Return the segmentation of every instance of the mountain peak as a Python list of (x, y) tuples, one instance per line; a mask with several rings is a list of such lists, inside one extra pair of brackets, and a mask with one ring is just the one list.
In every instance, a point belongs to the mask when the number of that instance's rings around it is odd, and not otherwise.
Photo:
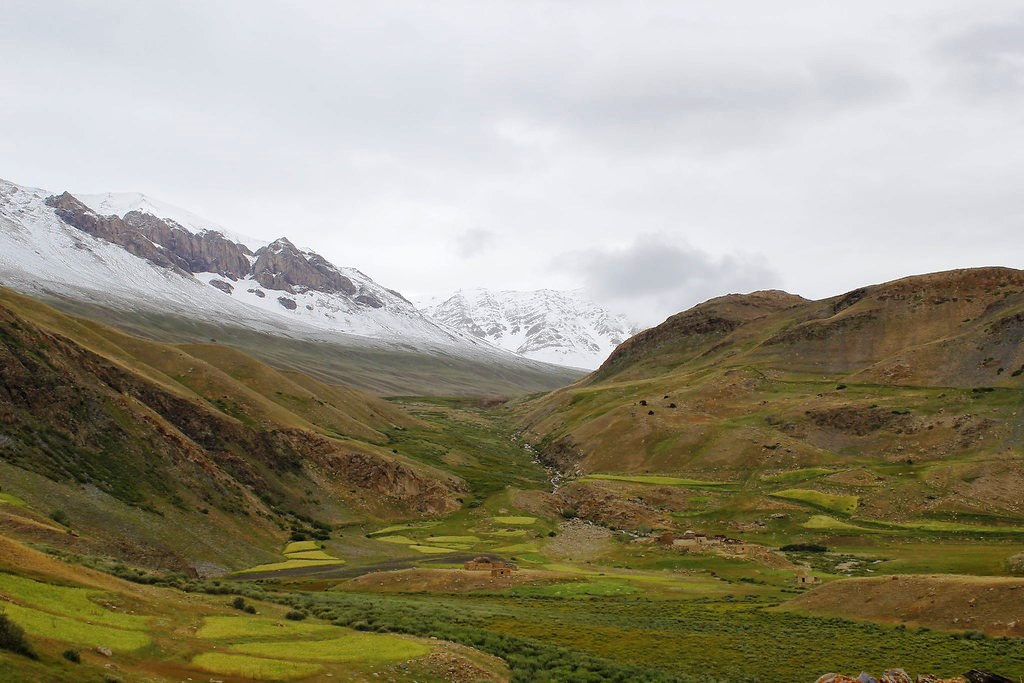
[(585, 297), (582, 292), (545, 289), (528, 291), (476, 289), (460, 289), (439, 304), (425, 307), (428, 313), (443, 323), (528, 358), (567, 366), (591, 369), (598, 366), (615, 347), (638, 330), (625, 316), (611, 313)]

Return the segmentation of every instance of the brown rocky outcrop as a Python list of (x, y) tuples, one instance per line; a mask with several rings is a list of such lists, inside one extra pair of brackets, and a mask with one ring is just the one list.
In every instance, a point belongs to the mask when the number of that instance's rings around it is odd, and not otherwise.
[(402, 462), (355, 452), (334, 451), (317, 457), (317, 464), (328, 473), (359, 488), (373, 492), (388, 502), (410, 509), (420, 514), (433, 515), (447, 514), (459, 508), (460, 504), (455, 495), (466, 491), (465, 484), (456, 479), (442, 480), (422, 475), (412, 467)]
[(258, 250), (255, 254), (256, 259), (252, 267), (252, 272), (256, 280), (265, 288), (294, 293), (311, 289), (326, 292), (336, 292), (354, 296), (358, 290), (350, 279), (340, 273), (334, 266), (317, 254), (307, 254), (302, 252), (285, 238), (280, 238), (271, 244)]
[(250, 266), (247, 256), (252, 254), (244, 245), (234, 243), (217, 232), (192, 233), (173, 221), (138, 211), (128, 212), (123, 219), (117, 216), (100, 216), (72, 195), (67, 192), (47, 198), (46, 202), (64, 222), (82, 231), (120, 246), (130, 252), (159, 266), (172, 269), (182, 274), (191, 274), (199, 272), (214, 272), (231, 279), (237, 279), (248, 274)]
[(234, 280), (248, 275), (250, 264), (247, 255), (252, 255), (251, 251), (243, 245), (232, 242), (219, 233), (211, 232), (192, 233), (173, 221), (134, 210), (125, 215), (123, 222), (126, 226), (136, 229), (148, 239), (166, 249), (179, 267), (191, 273), (214, 272)]
[(150, 261), (157, 265), (175, 270), (182, 274), (187, 272), (180, 264), (180, 260), (155, 244), (138, 230), (117, 216), (101, 216), (97, 214), (69, 193), (46, 198), (46, 204), (55, 209), (56, 214), (66, 223), (82, 231), (120, 246), (130, 253)]

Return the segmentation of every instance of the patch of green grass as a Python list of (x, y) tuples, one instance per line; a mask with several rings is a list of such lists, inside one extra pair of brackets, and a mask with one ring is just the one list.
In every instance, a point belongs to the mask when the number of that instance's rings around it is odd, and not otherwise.
[(325, 624), (266, 619), (241, 616), (208, 616), (204, 618), (203, 625), (195, 635), (200, 638), (207, 639), (266, 638), (294, 638), (298, 636), (307, 636), (322, 635), (337, 632), (337, 627)]
[(928, 520), (926, 521), (896, 522), (885, 524), (902, 529), (915, 530), (931, 532), (959, 532), (989, 534), (1024, 534), (1024, 527), (992, 526), (971, 525), (954, 522)]
[(408, 546), (409, 548), (425, 554), (445, 554), (465, 549), (466, 548), (444, 547), (421, 545), (416, 544)]
[(761, 476), (761, 480), (770, 483), (796, 483), (838, 472), (838, 470), (820, 467), (810, 467), (781, 473)]
[(482, 532), (486, 535), (503, 536), (509, 537), (523, 536), (529, 533), (524, 529), (501, 529), (501, 530)]
[(514, 526), (522, 526), (531, 525), (537, 522), (536, 517), (522, 516), (499, 516), (491, 518), (496, 522), (502, 524), (506, 524)]
[(9, 596), (19, 603), (63, 616), (92, 623), (124, 629), (143, 630), (147, 628), (148, 617), (126, 614), (105, 608), (95, 601), (103, 599), (103, 592), (82, 588), (53, 585), (9, 574), (0, 573), (0, 592)]
[(863, 520), (872, 526), (860, 526), (835, 519), (826, 515), (812, 515), (802, 526), (808, 529), (822, 530), (855, 531), (862, 533), (901, 534), (915, 531), (933, 533), (965, 533), (999, 535), (1011, 534), (1024, 534), (1024, 527), (986, 526), (972, 525), (935, 520), (903, 522), (886, 522), (871, 520)]
[(475, 536), (460, 536), (454, 535), (452, 536), (432, 536), (425, 539), (429, 542), (434, 543), (456, 543), (471, 544), (480, 542), (479, 538)]
[(95, 624), (30, 608), (8, 603), (4, 605), (4, 609), (11, 619), (31, 635), (53, 639), (61, 642), (88, 647), (107, 647), (115, 651), (133, 651), (147, 646), (151, 643), (149, 635), (139, 631), (122, 629)]
[(259, 565), (239, 571), (238, 574), (274, 571), (284, 570), (317, 566), (328, 566), (345, 564), (344, 560), (336, 559), (326, 560), (304, 559), (291, 559), (280, 562)]
[(437, 525), (437, 522), (424, 522), (426, 523), (410, 524), (402, 524), (389, 526), (370, 533), (369, 536), (376, 536), (382, 534), (390, 534), (398, 531), (413, 530), (423, 528), (429, 528)]
[(277, 660), (233, 654), (219, 653), (202, 653), (192, 658), (192, 663), (198, 667), (217, 674), (237, 676), (260, 680), (286, 680), (308, 677), (321, 671), (323, 666), (316, 664)]
[(497, 548), (496, 549), (497, 552), (510, 553), (525, 553), (538, 552), (539, 549), (537, 544), (533, 543), (520, 543)]
[(859, 504), (859, 497), (850, 495), (841, 495), (829, 494), (807, 489), (789, 489), (769, 494), (770, 496), (805, 503), (820, 508), (845, 514), (851, 514), (856, 511)]
[(321, 550), (311, 550), (309, 551), (305, 551), (289, 553), (286, 556), (291, 560), (324, 560), (339, 561), (339, 559)]
[(24, 507), (28, 504), (25, 501), (14, 495), (9, 493), (0, 493), (0, 504), (8, 504), (19, 507)]
[(521, 586), (511, 591), (512, 594), (527, 597), (562, 597), (566, 598), (583, 597), (602, 597), (628, 595), (641, 591), (637, 586), (626, 581), (615, 579), (606, 579), (581, 582), (564, 583), (542, 586)]
[(805, 522), (801, 526), (808, 529), (827, 531), (854, 531), (862, 533), (877, 533), (883, 531), (880, 529), (873, 529), (859, 526), (838, 520), (832, 517), (825, 515), (813, 515)]
[(316, 541), (298, 541), (289, 543), (285, 548), (283, 552), (287, 555), (294, 553), (315, 550), (319, 550), (321, 545)]
[(409, 659), (425, 655), (430, 652), (430, 648), (418, 642), (396, 636), (351, 632), (341, 637), (323, 641), (298, 641), (236, 644), (229, 647), (230, 651), (254, 655), (319, 661), (342, 662), (354, 661), (383, 662)]
[(408, 545), (417, 543), (417, 541), (402, 535), (394, 535), (390, 536), (379, 537), (374, 540), (388, 543)]
[(734, 482), (727, 482), (705, 481), (679, 477), (656, 475), (625, 475), (603, 474), (591, 474), (582, 478), (582, 480), (603, 480), (620, 481), (632, 483), (674, 486), (696, 488), (718, 488), (735, 486)]

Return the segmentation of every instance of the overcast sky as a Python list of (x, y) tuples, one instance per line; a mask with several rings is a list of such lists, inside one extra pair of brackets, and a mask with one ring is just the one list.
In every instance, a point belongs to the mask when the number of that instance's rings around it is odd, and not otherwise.
[(641, 1), (293, 2), (4, 0), (0, 16), (0, 176), (24, 185), (83, 192), (138, 191), (193, 211), (240, 233), (269, 240), (284, 235), (411, 297), (442, 294), (461, 287), (586, 289), (600, 300), (649, 324), (716, 294), (776, 287), (816, 299), (907, 274), (978, 265), (1024, 266), (1024, 8), (1019, 0), (779, 1)]

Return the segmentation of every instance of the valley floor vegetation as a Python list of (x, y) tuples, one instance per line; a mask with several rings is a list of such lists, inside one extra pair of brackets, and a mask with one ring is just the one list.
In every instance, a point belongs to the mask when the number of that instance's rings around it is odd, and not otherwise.
[[(878, 671), (895, 667), (950, 676), (977, 667), (1017, 675), (1024, 670), (1024, 642), (1010, 616), (1024, 610), (1024, 581), (1005, 577), (1010, 568), (1000, 560), (1020, 551), (1024, 540), (1013, 526), (985, 534), (970, 524), (958, 526), (840, 522), (856, 510), (852, 497), (791, 487), (795, 476), (760, 481), (765, 499), (787, 501), (784, 515), (743, 535), (733, 529), (742, 520), (734, 496), (754, 494), (748, 484), (661, 477), (584, 478), (629, 487), (630, 497), (654, 487), (673, 487), (693, 502), (700, 514), (685, 517), (688, 527), (745, 536), (749, 545), (768, 548), (768, 560), (666, 544), (663, 530), (602, 525), (578, 519), (550, 489), (550, 474), (518, 437), (507, 412), (466, 402), (404, 399), (397, 402), (423, 422), (420, 428), (401, 430), (395, 441), (422, 459), (461, 468), (474, 496), (460, 511), (438, 518), (334, 528), (325, 540), (288, 541), (279, 548), (283, 561), (256, 565), (220, 579), (200, 579), (137, 568), (121, 562), (20, 548), (0, 562), (0, 593), (5, 599), (0, 677), (37, 676), (39, 680), (69, 680), (83, 672), (112, 664), (125, 675), (143, 673), (158, 680), (188, 673), (260, 680), (319, 680), (328, 673), (360, 679), (378, 672), (396, 680), (446, 680), (451, 661), (483, 680), (542, 681), (812, 681), (826, 671)], [(890, 604), (891, 611), (849, 608), (850, 594), (821, 597), (794, 584), (799, 572), (809, 571), (828, 587), (850, 580), (883, 581), (874, 599), (884, 603), (891, 592), (912, 592), (912, 603), (935, 593), (934, 586), (907, 583), (922, 570), (944, 573), (950, 582), (939, 589), (958, 598), (940, 604), (961, 617), (932, 612), (913, 604)], [(519, 567), (510, 577), (476, 576), (462, 565), (476, 554), (510, 559)], [(1007, 582), (1009, 604), (973, 607), (998, 582)], [(972, 585), (960, 573), (987, 573), (995, 584)], [(7, 502), (3, 512), (25, 510)], [(731, 498), (716, 497), (724, 485)], [(815, 523), (824, 516), (837, 524)]]

